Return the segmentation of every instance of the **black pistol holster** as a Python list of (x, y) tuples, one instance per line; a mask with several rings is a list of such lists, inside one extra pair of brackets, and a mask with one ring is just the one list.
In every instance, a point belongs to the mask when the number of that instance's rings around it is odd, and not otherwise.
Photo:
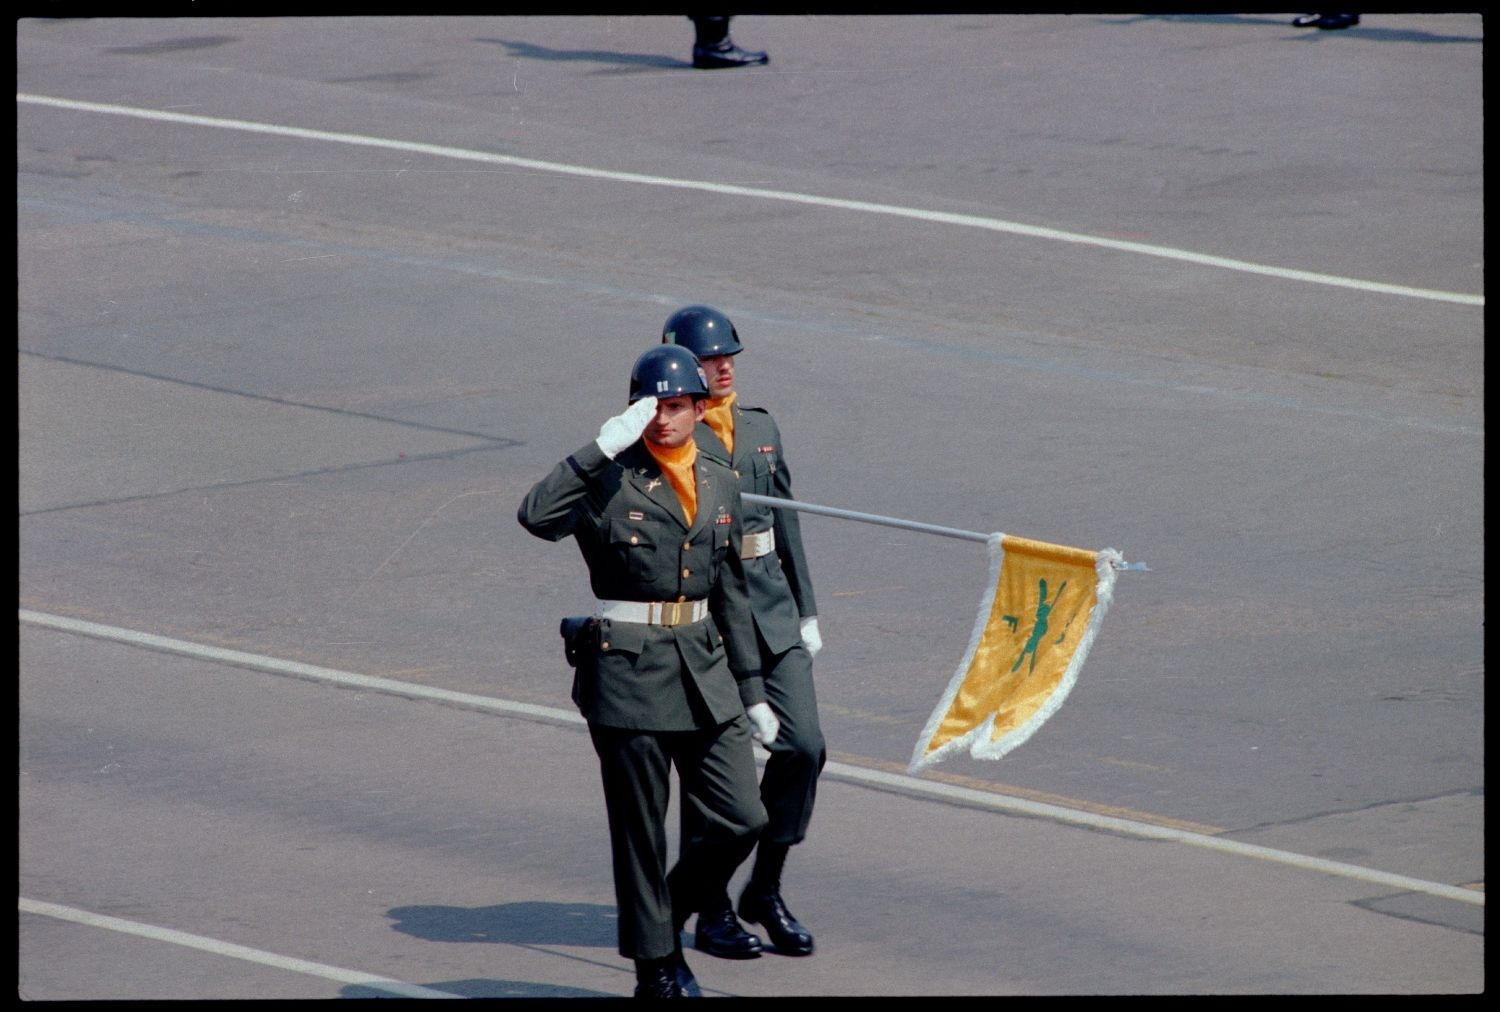
[(597, 651), (599, 642), (599, 620), (592, 616), (572, 616), (561, 619), (560, 633), (563, 640), (566, 659), (569, 665), (576, 668), (581, 658)]

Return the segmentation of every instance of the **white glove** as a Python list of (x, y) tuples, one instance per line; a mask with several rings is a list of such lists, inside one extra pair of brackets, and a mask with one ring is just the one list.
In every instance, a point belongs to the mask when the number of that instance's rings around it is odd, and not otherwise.
[(822, 647), (817, 618), (813, 616), (801, 620), (800, 628), (802, 641), (807, 649), (810, 656), (816, 656)]
[(596, 443), (602, 453), (611, 459), (638, 440), (652, 420), (656, 412), (657, 398), (653, 396), (646, 396), (637, 401), (624, 412), (606, 421), (600, 430)]
[(779, 722), (767, 703), (759, 702), (750, 706), (746, 710), (746, 714), (753, 726), (752, 738), (763, 745), (768, 746), (774, 742), (779, 732)]

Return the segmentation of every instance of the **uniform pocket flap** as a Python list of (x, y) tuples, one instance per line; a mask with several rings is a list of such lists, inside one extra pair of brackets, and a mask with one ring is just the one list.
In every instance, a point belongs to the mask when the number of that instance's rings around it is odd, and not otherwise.
[(649, 627), (642, 624), (626, 622), (620, 623), (604, 620), (600, 630), (600, 651), (617, 651), (639, 656), (646, 644)]

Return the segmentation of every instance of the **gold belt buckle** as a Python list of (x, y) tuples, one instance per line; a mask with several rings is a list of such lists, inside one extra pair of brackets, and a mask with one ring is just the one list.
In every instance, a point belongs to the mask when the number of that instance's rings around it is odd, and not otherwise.
[(671, 616), (670, 620), (663, 623), (672, 626), (680, 625), (680, 616), (681, 602), (671, 602)]

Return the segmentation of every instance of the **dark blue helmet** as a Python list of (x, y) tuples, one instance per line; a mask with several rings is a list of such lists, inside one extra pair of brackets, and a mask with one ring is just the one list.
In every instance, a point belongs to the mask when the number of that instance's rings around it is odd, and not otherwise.
[(714, 308), (703, 305), (691, 305), (678, 310), (669, 317), (664, 326), (662, 340), (666, 344), (676, 344), (687, 348), (700, 358), (738, 354), (743, 349), (734, 326), (724, 314)]
[(629, 395), (629, 402), (633, 404), (643, 397), (654, 396), (660, 399), (685, 395), (698, 399), (707, 398), (709, 394), (707, 378), (695, 355), (687, 347), (665, 344), (650, 349), (639, 357), (631, 371)]

